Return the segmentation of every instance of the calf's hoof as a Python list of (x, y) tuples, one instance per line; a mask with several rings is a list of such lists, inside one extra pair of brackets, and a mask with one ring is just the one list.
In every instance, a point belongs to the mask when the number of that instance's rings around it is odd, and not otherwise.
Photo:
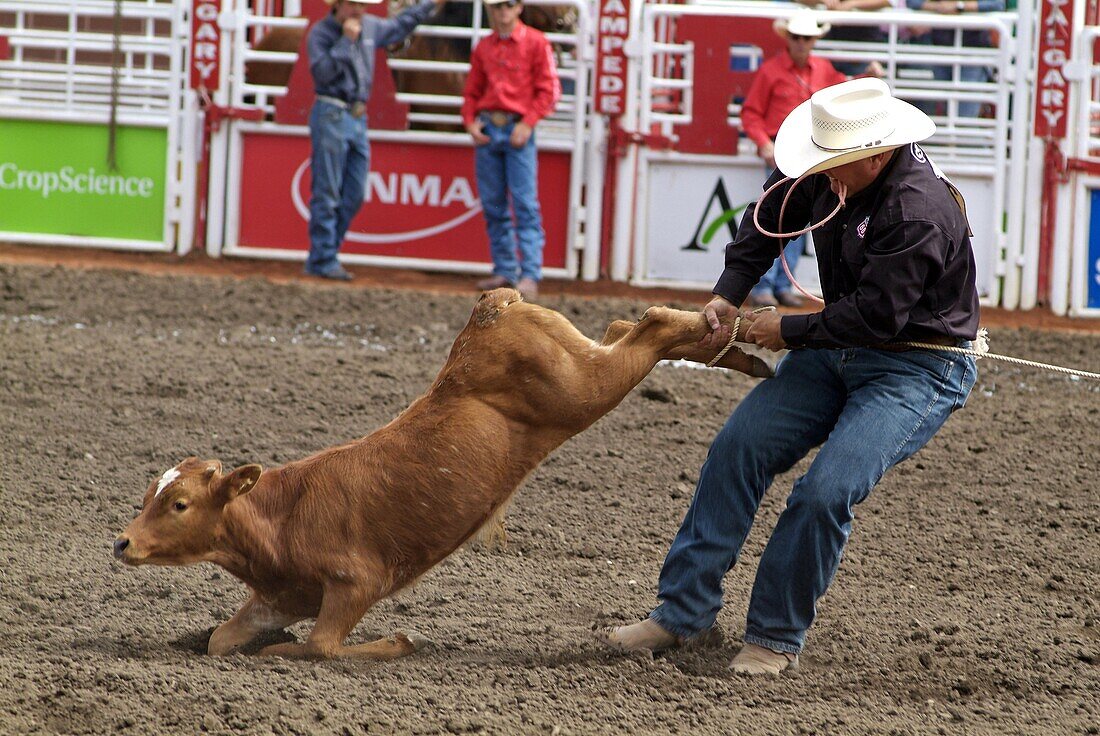
[(412, 648), (414, 652), (419, 651), (430, 646), (434, 646), (434, 642), (426, 637), (412, 630), (405, 632), (399, 632), (395, 634), (395, 639), (400, 642), (407, 642)]

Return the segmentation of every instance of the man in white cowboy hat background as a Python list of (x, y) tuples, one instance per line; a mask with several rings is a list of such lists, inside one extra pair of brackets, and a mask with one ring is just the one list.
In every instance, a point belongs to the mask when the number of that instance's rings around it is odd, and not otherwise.
[(781, 201), (791, 183), (748, 209), (734, 242), (727, 246), (724, 269), (703, 312), (714, 331), (703, 342), (717, 351), (731, 336), (718, 318), (734, 316), (756, 280), (770, 265), (779, 244), (754, 227), (753, 210), (758, 208), (760, 227), (771, 232), (789, 232), (827, 217), (846, 189), (846, 205), (814, 234), (825, 306), (819, 313), (780, 316), (775, 310), (742, 315), (740, 339), (773, 350), (792, 348), (778, 365), (775, 376), (758, 384), (738, 405), (711, 445), (688, 513), (670, 549), (659, 578), (658, 605), (645, 621), (604, 631), (606, 643), (628, 650), (669, 648), (712, 627), (722, 604), (722, 578), (736, 561), (762, 497), (773, 478), (819, 447), (806, 473), (797, 479), (759, 563), (749, 606), (743, 647), (731, 665), (736, 672), (773, 675), (796, 664), (819, 600), (831, 583), (852, 527), (854, 506), (865, 499), (887, 470), (919, 450), (966, 399), (977, 375), (973, 358), (957, 353), (898, 345), (906, 341), (963, 346), (976, 337), (979, 318), (974, 259), (962, 199), (937, 172), (917, 142), (934, 134), (935, 126), (923, 112), (892, 96), (884, 81), (869, 78), (849, 81), (818, 92), (786, 118), (774, 142), (777, 171), (767, 182), (810, 174), (793, 189), (782, 224), (778, 221)]
[[(764, 160), (769, 176), (775, 167), (774, 153), (774, 138), (786, 116), (818, 90), (845, 81), (847, 77), (835, 69), (830, 61), (812, 54), (815, 43), (830, 27), (828, 23), (820, 23), (811, 11), (798, 11), (789, 18), (778, 18), (773, 29), (786, 42), (785, 50), (765, 61), (756, 72), (742, 105), (741, 118), (743, 131), (756, 144), (758, 155)], [(756, 306), (803, 306), (802, 298), (797, 295), (780, 262), (778, 258), (750, 292), (750, 303)], [(791, 240), (783, 251), (792, 274), (804, 247), (804, 237)]]
[(481, 40), (472, 52), (461, 113), (465, 127), (475, 143), (475, 166), (477, 185), (489, 236), (493, 275), (476, 284), (482, 290), (514, 285), (529, 300), (537, 298), (545, 239), (537, 193), (537, 154), (534, 131), (536, 124), (551, 112), (562, 94), (551, 47), (544, 34), (522, 23), (520, 17), (523, 7), (519, 0), (485, 0), (493, 33)]
[(393, 18), (384, 19), (365, 13), (365, 6), (382, 0), (324, 0), (332, 6), (332, 12), (313, 26), (308, 35), (307, 48), (316, 97), (309, 119), (311, 142), (311, 190), (309, 231), (310, 249), (305, 265), (306, 274), (337, 280), (351, 280), (351, 275), (339, 262), (337, 257), (349, 224), (363, 203), (370, 151), (367, 135), (366, 107), (372, 87), (376, 49), (400, 42), (447, 0), (427, 0), (405, 10)]

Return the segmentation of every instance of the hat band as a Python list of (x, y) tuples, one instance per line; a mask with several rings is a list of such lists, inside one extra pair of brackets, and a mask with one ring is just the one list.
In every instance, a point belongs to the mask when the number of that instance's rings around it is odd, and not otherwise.
[(817, 142), (811, 133), (811, 142), (819, 149), (828, 152), (841, 152), (852, 151), (881, 145), (883, 141), (894, 133), (894, 129), (890, 129), (878, 139), (868, 143), (864, 143), (852, 146), (837, 148), (827, 147)]

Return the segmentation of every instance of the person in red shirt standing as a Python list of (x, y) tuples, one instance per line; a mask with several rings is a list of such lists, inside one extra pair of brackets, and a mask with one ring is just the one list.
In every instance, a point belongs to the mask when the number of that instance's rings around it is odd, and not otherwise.
[(479, 289), (486, 290), (514, 285), (528, 301), (537, 298), (541, 277), (544, 234), (537, 194), (537, 156), (534, 129), (538, 122), (552, 111), (562, 93), (550, 45), (544, 34), (521, 23), (522, 3), (518, 0), (485, 0), (493, 33), (481, 40), (471, 54), (471, 66), (465, 86), (462, 110), (463, 124), (474, 140), (477, 184), (489, 236), (494, 275), (477, 283)]
[[(833, 67), (829, 60), (812, 55), (814, 43), (831, 28), (828, 23), (819, 23), (811, 11), (796, 11), (790, 18), (776, 20), (776, 32), (786, 40), (786, 50), (764, 62), (757, 71), (742, 105), (741, 119), (744, 133), (756, 143), (758, 154), (765, 162), (769, 176), (775, 167), (773, 148), (775, 135), (788, 114), (818, 90), (846, 81), (847, 77)], [(749, 302), (756, 306), (802, 306), (802, 298), (796, 294), (778, 259), (749, 294)], [(804, 237), (799, 237), (786, 244), (784, 255), (792, 273), (804, 246)], [(791, 230), (799, 229), (802, 225), (783, 223)]]

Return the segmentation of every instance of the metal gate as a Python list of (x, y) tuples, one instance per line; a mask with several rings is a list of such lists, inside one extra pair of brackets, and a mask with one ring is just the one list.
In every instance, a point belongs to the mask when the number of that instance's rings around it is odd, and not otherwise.
[[(620, 162), (616, 200), (616, 240), (612, 256), (612, 272), (637, 284), (711, 288), (723, 265), (723, 247), (734, 235), (743, 207), (758, 197), (765, 170), (750, 141), (739, 137), (739, 103), (759, 62), (782, 47), (771, 26), (774, 19), (792, 12), (775, 4), (751, 4), (645, 5), (632, 37), (637, 59), (627, 88), (637, 91), (623, 122), (638, 145)], [(827, 19), (835, 25), (876, 25), (888, 30), (883, 43), (819, 42), (816, 53), (833, 60), (879, 60), (896, 95), (915, 104), (940, 104), (931, 111), (939, 131), (922, 146), (964, 193), (973, 230), (980, 293), (985, 304), (998, 304), (1003, 297), (1006, 253), (1019, 253), (1022, 222), (1023, 179), (1029, 96), (1017, 94), (1012, 15), (942, 16), (882, 11), (874, 13), (831, 12)], [(954, 46), (916, 46), (901, 40), (914, 26), (947, 29), (956, 34)], [(994, 46), (965, 45), (963, 31), (992, 31), (998, 40)], [(995, 70), (990, 81), (963, 81), (961, 70), (978, 67)], [(816, 266), (809, 258), (797, 275), (811, 287), (816, 281)], [(963, 116), (963, 103), (984, 107), (985, 116)], [(929, 71), (934, 65), (949, 71), (941, 80)]]
[(188, 239), (193, 200), (181, 162), (190, 142), (182, 112), (185, 51), (190, 30), (185, 20), (189, 4), (145, 0), (37, 0), (33, 2), (0, 0), (0, 238), (7, 241), (159, 251), (172, 251), (180, 238)]
[[(347, 263), (476, 273), (490, 271), (489, 249), (473, 179), (473, 150), (467, 133), (407, 129), (411, 126), (458, 124), (461, 89), (442, 94), (398, 93), (391, 98), (401, 118), (395, 123), (371, 115), (371, 160), (364, 205), (349, 229), (340, 257)], [(281, 106), (277, 99), (313, 101), (307, 64), (300, 60), (285, 89), (258, 89), (231, 82), (227, 103), (232, 110), (261, 109), (264, 120), (229, 119), (213, 140), (212, 163), (224, 146), (226, 167), (224, 201), (212, 195), (207, 243), (210, 254), (301, 260), (307, 253), (309, 140), (301, 103)], [(576, 17), (575, 31), (546, 33), (555, 48), (564, 94), (555, 112), (538, 125), (539, 189), (545, 231), (544, 272), (549, 276), (595, 278), (597, 269), (599, 189), (592, 189), (593, 169), (603, 161), (593, 154), (598, 143), (590, 133), (587, 106), (592, 50), (588, 4), (582, 0), (529, 0), (526, 5), (568, 7)], [(480, 28), (481, 5), (475, 2), (471, 27), (419, 26), (418, 35), (466, 39), (472, 44), (489, 32)], [(233, 58), (245, 58), (242, 29), (272, 24), (272, 19), (251, 15), (244, 0), (238, 0), (233, 32)], [(465, 74), (469, 63), (387, 59), (391, 69)], [(378, 65), (371, 105), (385, 104), (390, 80), (383, 65)], [(595, 202), (595, 207), (584, 207), (586, 177)], [(427, 111), (404, 111), (409, 105), (427, 106)]]

